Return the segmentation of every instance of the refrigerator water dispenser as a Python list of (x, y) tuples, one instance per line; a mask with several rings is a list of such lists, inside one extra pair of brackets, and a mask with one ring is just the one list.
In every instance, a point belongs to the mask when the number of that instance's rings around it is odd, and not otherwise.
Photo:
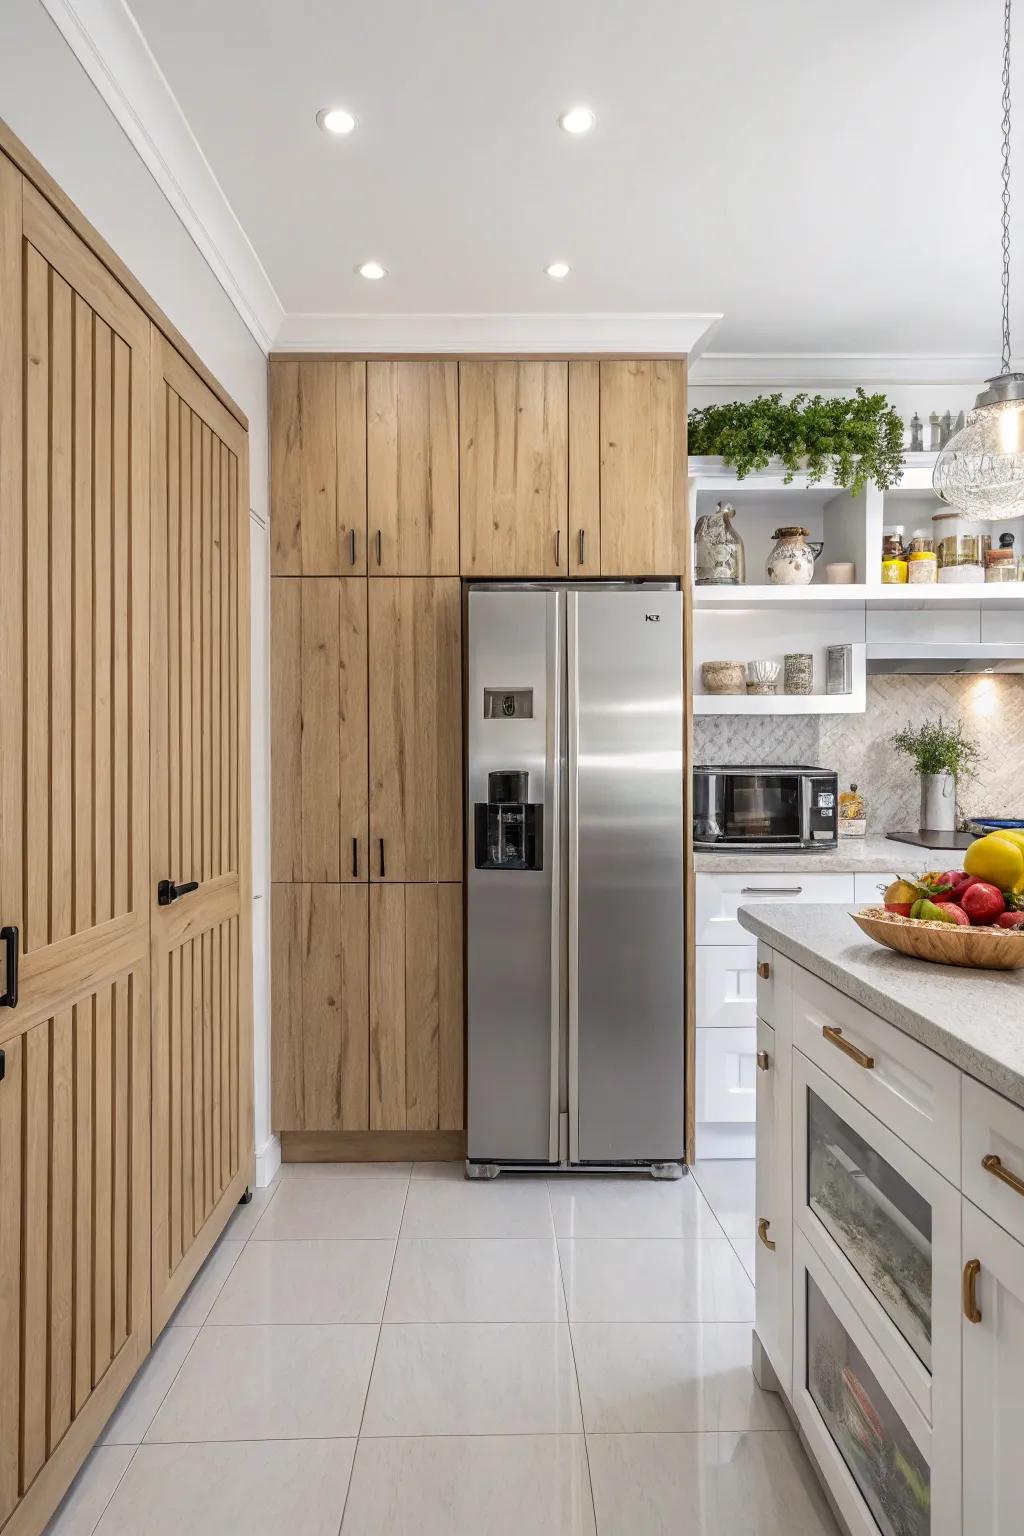
[(539, 870), (543, 868), (542, 805), (529, 803), (529, 772), (518, 770), (497, 770), (488, 773), (488, 802), (475, 804), (475, 868), (511, 871)]

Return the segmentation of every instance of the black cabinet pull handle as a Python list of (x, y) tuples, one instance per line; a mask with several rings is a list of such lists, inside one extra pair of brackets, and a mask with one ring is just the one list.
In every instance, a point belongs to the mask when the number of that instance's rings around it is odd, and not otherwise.
[(579, 564), (582, 566), (585, 562), (585, 530), (581, 528), (579, 531)]
[(349, 549), (350, 565), (354, 566), (356, 563), (356, 533), (354, 527), (349, 530)]
[(353, 878), (358, 878), (358, 837), (352, 837), (352, 874)]
[(382, 563), (382, 532), (379, 528), (376, 533), (376, 562), (379, 567)]
[(157, 901), (159, 906), (168, 906), (184, 895), (192, 892), (198, 889), (200, 882), (192, 881), (179, 884), (169, 879), (163, 879), (158, 882), (157, 891)]
[(381, 880), (385, 878), (385, 861), (384, 840), (381, 836), (379, 840), (379, 872)]
[(561, 541), (561, 531), (560, 529), (555, 532), (555, 565), (560, 568), (561, 561), (560, 557)]
[(18, 1004), (19, 989), (18, 984), (18, 972), (20, 952), (19, 929), (15, 924), (0, 928), (0, 941), (4, 943), (6, 959), (6, 990), (0, 997), (0, 1006), (15, 1008)]

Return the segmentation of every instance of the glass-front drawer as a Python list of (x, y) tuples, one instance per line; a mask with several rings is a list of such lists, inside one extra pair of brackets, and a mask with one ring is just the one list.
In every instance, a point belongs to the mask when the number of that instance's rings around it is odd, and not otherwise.
[(806, 1389), (883, 1536), (931, 1536), (931, 1480), (929, 1466), (858, 1348), (810, 1273), (806, 1271)]
[(807, 1204), (921, 1361), (931, 1370), (932, 1356), (932, 1212), (930, 1202), (818, 1093), (806, 1086)]

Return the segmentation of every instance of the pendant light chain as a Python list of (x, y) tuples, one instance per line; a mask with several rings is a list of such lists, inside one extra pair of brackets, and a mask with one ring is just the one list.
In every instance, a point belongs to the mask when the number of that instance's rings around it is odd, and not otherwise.
[(1004, 47), (1002, 81), (1003, 132), (1002, 201), (1002, 351), (1001, 374), (1009, 374), (1011, 366), (1009, 295), (1010, 273), (1010, 153), (1011, 131), (1011, 85), (1010, 68), (1011, 46), (1011, 0), (1005, 0), (1004, 21)]

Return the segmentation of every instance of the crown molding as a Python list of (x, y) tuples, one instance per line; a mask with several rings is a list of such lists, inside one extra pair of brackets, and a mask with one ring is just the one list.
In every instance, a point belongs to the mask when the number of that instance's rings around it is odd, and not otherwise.
[(309, 353), (316, 352), (391, 355), (410, 353), (441, 355), (500, 354), (504, 353), (575, 355), (585, 354), (664, 355), (698, 356), (722, 317), (718, 314), (662, 313), (537, 313), (453, 314), (292, 314), (285, 316), (275, 344), (275, 351)]
[(177, 100), (124, 0), (41, 0), (45, 8), (200, 251), (261, 349), (268, 353), (285, 318), (282, 305), (256, 253), (198, 143)]
[(764, 387), (812, 389), (863, 384), (913, 385), (920, 384), (977, 386), (1000, 369), (995, 355), (880, 354), (870, 353), (812, 353), (748, 354), (705, 351), (690, 371), (690, 384), (703, 387)]

